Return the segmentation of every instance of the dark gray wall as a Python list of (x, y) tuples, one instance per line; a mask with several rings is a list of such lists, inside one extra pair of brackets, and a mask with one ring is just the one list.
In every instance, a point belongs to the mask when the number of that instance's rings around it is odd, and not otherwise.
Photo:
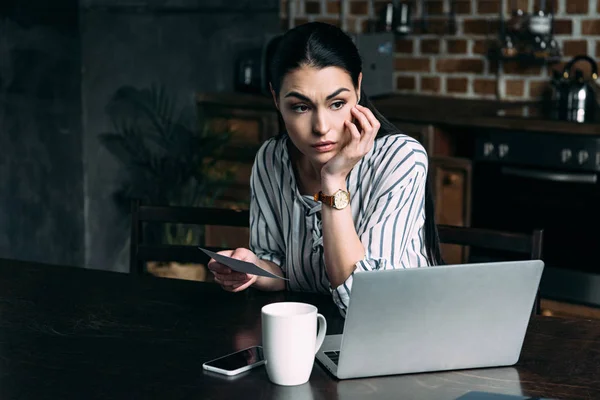
[(112, 94), (123, 85), (147, 87), (154, 83), (163, 85), (183, 102), (193, 107), (194, 94), (200, 91), (233, 91), (233, 67), (236, 54), (241, 50), (258, 45), (279, 31), (279, 1), (221, 0), (42, 0), (2, 0), (0, 7), (0, 183), (0, 257), (75, 265), (127, 272), (129, 224), (128, 214), (117, 208), (113, 196), (124, 176), (124, 170), (98, 142), (97, 135), (112, 129), (104, 110)]
[(82, 265), (84, 261), (83, 182), (81, 151), (80, 68), (80, 52), (77, 15), (77, 0), (58, 0), (49, 5), (43, 0), (17, 3), (3, 0), (0, 17), (0, 257), (74, 265)]
[(82, 84), (83, 118), (83, 142), (85, 181), (86, 267), (128, 271), (128, 250), (129, 224), (128, 215), (117, 208), (112, 197), (123, 175), (122, 167), (99, 145), (97, 134), (111, 129), (104, 108), (111, 95), (122, 85), (147, 87), (154, 83), (162, 84), (183, 103), (193, 106), (194, 94), (200, 91), (233, 91), (233, 70), (235, 55), (241, 50), (259, 45), (270, 36), (279, 32), (279, 2), (272, 0), (259, 2), (242, 0), (234, 1), (218, 0), (204, 1), (147, 1), (145, 7), (128, 7), (126, 2), (114, 0), (83, 0), (81, 14), (83, 80)]

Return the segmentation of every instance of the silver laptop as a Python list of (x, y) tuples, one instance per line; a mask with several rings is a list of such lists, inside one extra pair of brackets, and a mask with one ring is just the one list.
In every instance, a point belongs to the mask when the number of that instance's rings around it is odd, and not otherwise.
[(514, 365), (518, 360), (544, 266), (541, 260), (531, 260), (442, 266), (365, 272), (354, 274), (351, 298), (342, 335), (327, 335), (317, 355), (318, 361), (339, 379), (396, 374)]

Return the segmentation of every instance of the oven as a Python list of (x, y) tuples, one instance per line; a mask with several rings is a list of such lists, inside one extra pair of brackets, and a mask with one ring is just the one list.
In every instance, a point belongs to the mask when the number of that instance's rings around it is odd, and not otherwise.
[[(476, 227), (528, 233), (537, 228), (544, 229), (543, 258), (546, 266), (541, 284), (542, 297), (600, 306), (600, 232), (600, 136), (555, 134), (509, 131), (490, 131), (477, 137), (473, 169), (472, 226)], [(484, 252), (472, 249), (472, 261), (483, 261), (511, 258), (508, 254)]]

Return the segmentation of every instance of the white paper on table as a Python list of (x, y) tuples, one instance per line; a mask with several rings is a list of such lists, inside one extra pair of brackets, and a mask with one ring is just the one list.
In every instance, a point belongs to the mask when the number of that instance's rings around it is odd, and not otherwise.
[(281, 279), (286, 280), (290, 280), (287, 278), (285, 278), (272, 273), (252, 263), (236, 259), (212, 252), (212, 251), (199, 247), (199, 249), (210, 257), (214, 259), (218, 262), (238, 272), (246, 273), (255, 275)]

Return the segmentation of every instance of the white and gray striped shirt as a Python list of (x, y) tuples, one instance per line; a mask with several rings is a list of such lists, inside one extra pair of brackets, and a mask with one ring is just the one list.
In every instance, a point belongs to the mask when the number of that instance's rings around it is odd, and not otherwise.
[[(424, 241), (425, 202), (425, 186), (428, 164), (427, 154), (419, 142), (405, 135), (395, 134), (376, 139), (372, 150), (357, 163), (347, 177), (347, 187), (351, 195), (350, 205), (355, 227), (366, 252), (364, 259), (357, 263), (354, 273), (373, 270), (429, 266)], [(296, 291), (331, 293), (334, 301), (344, 316), (349, 303), (352, 283), (352, 274), (340, 287), (332, 288), (328, 279), (325, 265), (320, 211), (322, 203), (314, 201), (312, 195), (302, 195), (298, 188), (287, 150), (288, 136), (267, 140), (258, 151), (251, 173), (250, 233), (250, 248), (259, 258), (271, 261), (280, 266), (284, 275), (288, 278), (287, 288)]]

